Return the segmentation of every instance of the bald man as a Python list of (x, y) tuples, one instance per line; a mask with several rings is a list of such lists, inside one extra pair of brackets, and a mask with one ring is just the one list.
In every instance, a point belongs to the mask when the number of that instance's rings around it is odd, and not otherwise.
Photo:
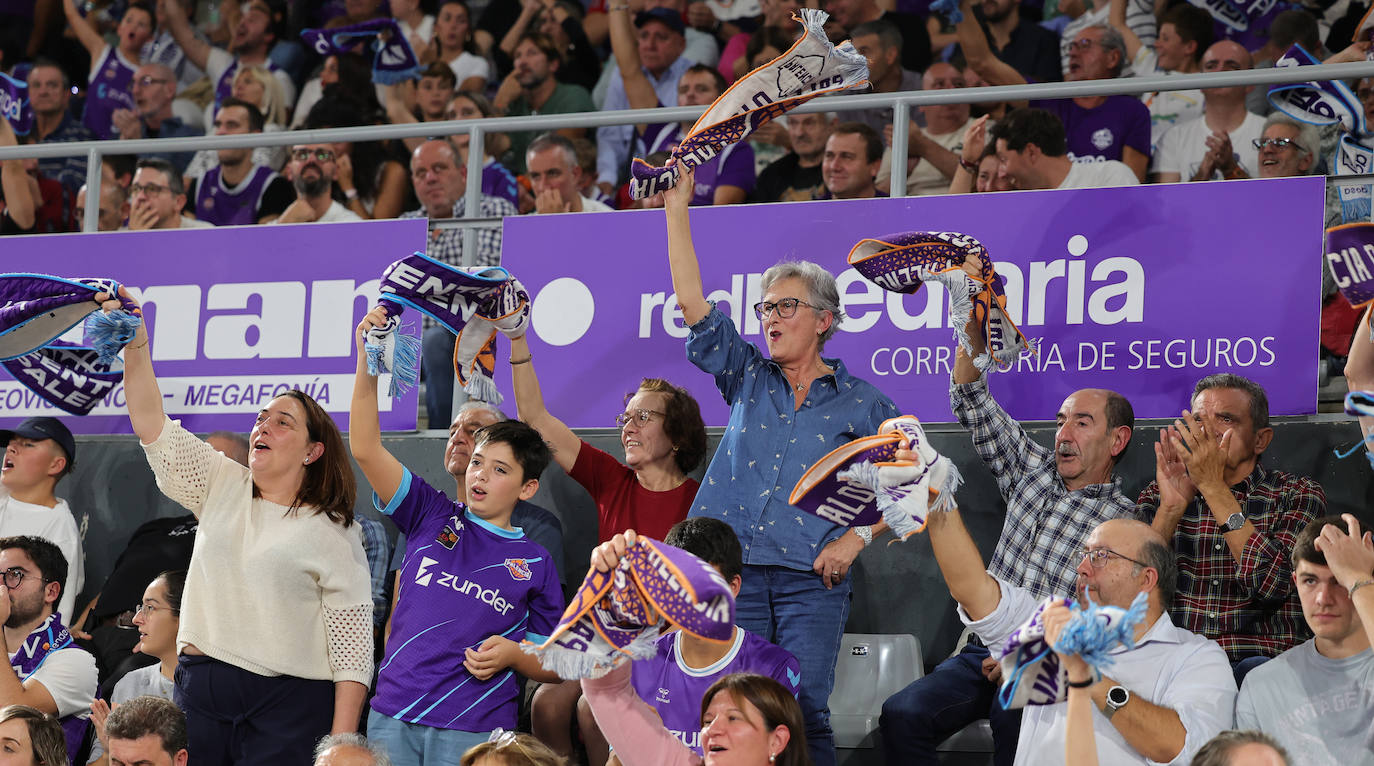
[[(1203, 89), (1204, 111), (1203, 116), (1179, 123), (1164, 134), (1154, 159), (1153, 173), (1157, 182), (1201, 181), (1258, 177), (1258, 151), (1254, 144), (1264, 130), (1265, 118), (1246, 110), (1248, 86)], [(1203, 54), (1202, 67), (1203, 72), (1239, 71), (1252, 68), (1252, 55), (1242, 46), (1230, 39), (1212, 44)]]
[[(1080, 605), (1090, 598), (1096, 604), (1127, 608), (1139, 592), (1147, 594), (1147, 614), (1135, 630), (1135, 649), (1115, 648), (1110, 653), (1115, 662), (1088, 689), (1099, 714), (1092, 717), (1098, 754), (1104, 764), (1186, 763), (1197, 749), (1219, 732), (1231, 728), (1236, 688), (1226, 655), (1215, 642), (1174, 626), (1167, 613), (1178, 578), (1173, 553), (1163, 537), (1148, 525), (1132, 519), (1112, 519), (1097, 526), (1088, 537), (1077, 566), (1074, 597)], [(983, 569), (981, 555), (957, 512), (932, 513), (926, 530), (939, 566), (959, 607), (959, 618), (999, 656), (1010, 634), (1028, 621), (1043, 600), (1026, 590), (993, 577)], [(1063, 703), (1027, 706), (1023, 714), (1015, 764), (1028, 764), (1048, 753), (1064, 753), (1068, 705)], [(1046, 639), (1052, 644), (1070, 615), (1070, 607), (1056, 606), (1045, 611)], [(1078, 655), (1060, 655), (1072, 682), (1092, 681), (1092, 672)]]

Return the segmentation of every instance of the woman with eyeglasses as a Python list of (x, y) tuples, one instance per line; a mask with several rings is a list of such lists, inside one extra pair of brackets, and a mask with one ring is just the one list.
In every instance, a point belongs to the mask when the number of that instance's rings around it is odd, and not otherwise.
[[(199, 521), (181, 609), (174, 700), (186, 714), (190, 748), (199, 764), (310, 763), (314, 741), (329, 733), (356, 732), (373, 669), (372, 597), (370, 576), (358, 525), (352, 523), (357, 488), (343, 439), (329, 414), (307, 394), (294, 388), (263, 402), (250, 436), (250, 453), (247, 467), (224, 455), (167, 417), (151, 360), (146, 322), (124, 349), (124, 383), (130, 420), (162, 492), (197, 516)], [(119, 298), (136, 304), (123, 287)], [(109, 299), (103, 306), (112, 311), (119, 303)]]
[(695, 181), (691, 169), (684, 169), (675, 187), (665, 192), (669, 266), (678, 303), (688, 329), (687, 354), (691, 362), (712, 376), (730, 409), (729, 422), (693, 505), (693, 514), (720, 519), (734, 528), (744, 548), (743, 588), (737, 598), (737, 625), (790, 651), (801, 663), (802, 687), (799, 699), (807, 720), (807, 739), (817, 764), (834, 764), (833, 737), (828, 721), (827, 704), (850, 598), (849, 569), (857, 556), (886, 526), (843, 528), (788, 504), (790, 492), (807, 469), (833, 449), (859, 437), (876, 434), (883, 421), (899, 414), (892, 401), (873, 385), (851, 374), (841, 360), (820, 355), (843, 317), (835, 278), (821, 266), (807, 261), (782, 262), (766, 270), (759, 282), (763, 300), (755, 306), (768, 354), (743, 338), (730, 317), (706, 300), (687, 212)]
[(29, 706), (16, 704), (0, 708), (0, 766), (66, 766), (68, 762), (64, 733), (56, 718)]
[(114, 112), (119, 109), (136, 110), (132, 95), (133, 79), (141, 61), (143, 46), (153, 38), (156, 30), (156, 18), (151, 4), (138, 1), (129, 3), (119, 21), (116, 44), (112, 46), (78, 8), (75, 0), (63, 0), (63, 9), (69, 27), (89, 54), (91, 63), (83, 122), (100, 140), (119, 139), (120, 133), (113, 121)]
[(133, 651), (156, 658), (158, 662), (129, 672), (116, 683), (108, 701), (97, 699), (91, 704), (91, 719), (97, 736), (87, 763), (105, 766), (109, 764), (105, 722), (112, 708), (137, 697), (146, 695), (173, 699), (174, 675), (178, 660), (177, 643), (182, 595), (186, 580), (186, 571), (162, 572), (147, 586), (132, 621), (140, 638)]

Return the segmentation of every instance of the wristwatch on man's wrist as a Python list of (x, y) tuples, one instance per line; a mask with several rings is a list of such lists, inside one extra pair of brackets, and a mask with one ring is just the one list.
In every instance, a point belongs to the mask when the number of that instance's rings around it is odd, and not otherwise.
[(1231, 514), (1221, 528), (1224, 534), (1242, 529), (1246, 522), (1246, 518), (1242, 512), (1236, 512)]
[(873, 542), (873, 533), (870, 526), (856, 526), (851, 528), (854, 533), (863, 541), (865, 548)]
[(1114, 685), (1108, 690), (1106, 696), (1106, 706), (1102, 712), (1109, 721), (1116, 712), (1127, 704), (1130, 700), (1131, 696), (1129, 691), (1125, 687), (1118, 685)]

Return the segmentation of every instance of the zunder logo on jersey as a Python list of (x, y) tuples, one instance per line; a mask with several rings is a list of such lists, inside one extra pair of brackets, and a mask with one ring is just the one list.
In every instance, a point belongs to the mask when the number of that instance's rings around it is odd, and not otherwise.
[(508, 558), (504, 560), (504, 565), (513, 579), (519, 581), (527, 581), (531, 579), (532, 573), (528, 561), (523, 558)]

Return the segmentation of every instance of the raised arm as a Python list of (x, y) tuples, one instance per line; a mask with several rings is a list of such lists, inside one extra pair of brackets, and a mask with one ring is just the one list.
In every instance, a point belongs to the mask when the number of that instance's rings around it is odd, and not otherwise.
[[(140, 324), (133, 340), (124, 349), (124, 384), (126, 403), (132, 427), (142, 443), (151, 445), (161, 434), (166, 417), (163, 408), (163, 398), (156, 380), (151, 361), (150, 340), (145, 322)], [(126, 299), (132, 300), (125, 288), (121, 287), (118, 293)], [(105, 301), (106, 308), (117, 308), (117, 303), (110, 301)]]
[(957, 509), (951, 511), (930, 513), (926, 532), (929, 536), (936, 560), (952, 596), (963, 608), (970, 618), (975, 621), (985, 618), (995, 610), (1001, 600), (1001, 591), (997, 581), (986, 572), (981, 554), (962, 521), (962, 517)]
[(628, 7), (624, 4), (612, 6), (608, 12), (612, 50), (623, 81), (627, 98), (632, 109), (653, 108), (659, 106), (657, 94), (647, 77), (643, 72)]
[(399, 488), (404, 476), (404, 466), (382, 445), (378, 413), (377, 378), (368, 375), (364, 336), (371, 328), (385, 325), (388, 315), (383, 307), (373, 307), (356, 328), (357, 365), (351, 403), (348, 436), (351, 452), (375, 493), (383, 503), (388, 503)]
[(161, 13), (167, 28), (188, 59), (201, 70), (207, 70), (207, 63), (212, 47), (208, 43), (196, 36), (179, 0), (158, 0), (158, 9)]
[(529, 28), (539, 10), (545, 6), (543, 0), (521, 0), (522, 7), (521, 12), (515, 21), (499, 43), (500, 50), (513, 59), (518, 42), (521, 37)]
[(1109, 22), (1122, 36), (1126, 49), (1126, 61), (1132, 63), (1143, 44), (1140, 39), (1129, 26), (1126, 21), (1127, 13), (1127, 0), (1110, 0)]
[(705, 298), (700, 275), (699, 265), (692, 240), (688, 208), (694, 187), (694, 171), (685, 168), (674, 188), (667, 190), (664, 194), (668, 241), (668, 254), (673, 287), (686, 324), (690, 327), (703, 319), (710, 312), (710, 306)]
[(980, 23), (974, 14), (971, 0), (962, 0), (961, 7), (963, 18), (956, 28), (959, 43), (965, 58), (971, 68), (981, 76), (988, 85), (1002, 85), (1025, 84), (1027, 80), (1017, 70), (1002, 61), (993, 53)]
[(569, 427), (546, 410), (537, 377), (532, 362), (532, 355), (526, 339), (523, 335), (512, 340), (511, 361), (511, 375), (519, 418), (538, 431), (551, 448), (554, 458), (565, 471), (571, 472), (580, 451), (581, 441)]
[[(1374, 312), (1374, 303), (1365, 311), (1354, 333), (1344, 372), (1349, 391), (1367, 391), (1374, 390), (1374, 338), (1371, 338), (1371, 312)], [(1362, 435), (1366, 437), (1374, 433), (1374, 416), (1360, 416), (1359, 422)], [(1366, 442), (1368, 449), (1374, 453), (1374, 443)]]
[(106, 44), (104, 39), (93, 26), (78, 10), (74, 0), (63, 0), (63, 10), (68, 24), (80, 42), (90, 55), (92, 69), (98, 64), (100, 56)]

